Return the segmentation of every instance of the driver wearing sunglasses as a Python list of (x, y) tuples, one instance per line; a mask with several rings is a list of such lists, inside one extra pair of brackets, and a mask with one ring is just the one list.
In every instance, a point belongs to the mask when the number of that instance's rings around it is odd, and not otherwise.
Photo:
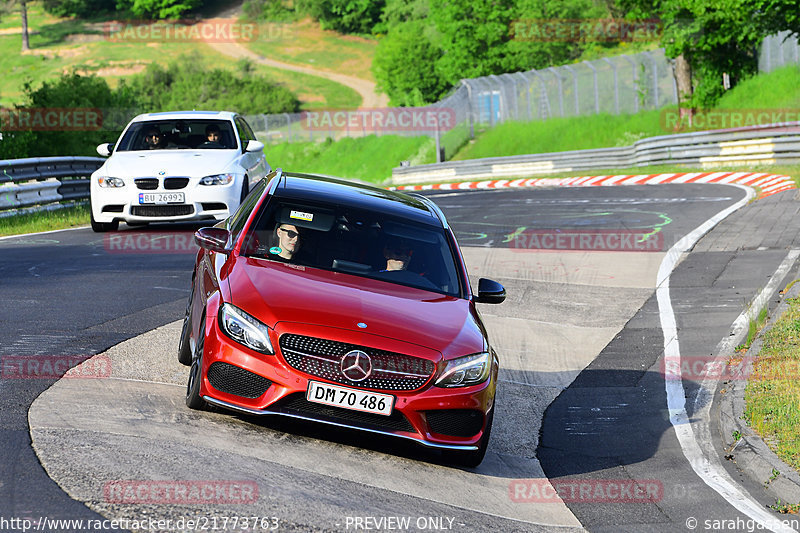
[(301, 239), (299, 231), (296, 226), (289, 224), (279, 224), (276, 228), (273, 237), (273, 244), (269, 250), (270, 257), (278, 260), (291, 261), (294, 256), (299, 250), (301, 246)]

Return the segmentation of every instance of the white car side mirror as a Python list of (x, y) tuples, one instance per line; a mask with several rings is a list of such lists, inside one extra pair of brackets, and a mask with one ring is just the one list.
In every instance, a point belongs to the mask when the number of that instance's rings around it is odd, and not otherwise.
[(110, 155), (112, 146), (111, 143), (104, 143), (97, 146), (96, 150), (98, 154), (104, 157), (108, 157)]
[(245, 150), (248, 152), (254, 152), (263, 151), (264, 147), (264, 145), (262, 142), (254, 140), (250, 140), (247, 144)]

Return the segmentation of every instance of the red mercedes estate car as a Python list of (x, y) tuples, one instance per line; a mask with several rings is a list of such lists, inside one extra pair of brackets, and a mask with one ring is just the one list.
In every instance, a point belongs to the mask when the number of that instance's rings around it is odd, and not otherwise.
[(499, 283), (482, 278), (474, 295), (455, 237), (440, 209), (430, 199), (332, 179), (274, 171), (258, 183), (233, 216), (213, 227), (200, 229), (194, 236), (199, 247), (179, 348), (179, 361), (190, 368), (185, 403), (194, 410), (210, 404), (246, 414), (290, 417), (412, 440), (424, 446), (443, 449), (454, 462), (475, 466), (484, 458), (491, 430), (499, 361), (490, 344), (475, 303), (501, 303), (506, 291)]

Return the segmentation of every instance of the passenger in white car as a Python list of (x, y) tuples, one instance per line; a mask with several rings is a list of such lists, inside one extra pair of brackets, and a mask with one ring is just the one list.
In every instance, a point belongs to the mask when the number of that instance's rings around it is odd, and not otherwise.
[(153, 127), (148, 129), (145, 133), (144, 138), (148, 149), (163, 149), (165, 144), (165, 140), (163, 135), (158, 128)]

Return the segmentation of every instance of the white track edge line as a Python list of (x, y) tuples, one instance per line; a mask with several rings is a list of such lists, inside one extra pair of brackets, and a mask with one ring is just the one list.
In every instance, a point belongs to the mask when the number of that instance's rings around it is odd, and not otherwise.
[[(684, 455), (699, 478), (738, 510), (752, 519), (765, 529), (790, 532), (795, 530), (784, 526), (782, 522), (765, 509), (733, 481), (714, 456), (715, 461), (705, 456), (699, 443), (696, 438), (685, 408), (685, 391), (680, 374), (680, 364), (677, 364), (677, 375), (670, 379), (665, 375), (665, 386), (670, 420)], [(721, 211), (684, 237), (670, 249), (659, 267), (657, 288), (656, 292), (660, 319), (664, 341), (664, 357), (680, 361), (680, 352), (675, 315), (672, 306), (669, 288), (670, 277), (680, 258), (681, 254), (692, 248), (699, 239), (730, 214), (747, 204), (755, 194), (752, 188), (733, 184), (729, 184), (746, 190), (745, 198)]]

